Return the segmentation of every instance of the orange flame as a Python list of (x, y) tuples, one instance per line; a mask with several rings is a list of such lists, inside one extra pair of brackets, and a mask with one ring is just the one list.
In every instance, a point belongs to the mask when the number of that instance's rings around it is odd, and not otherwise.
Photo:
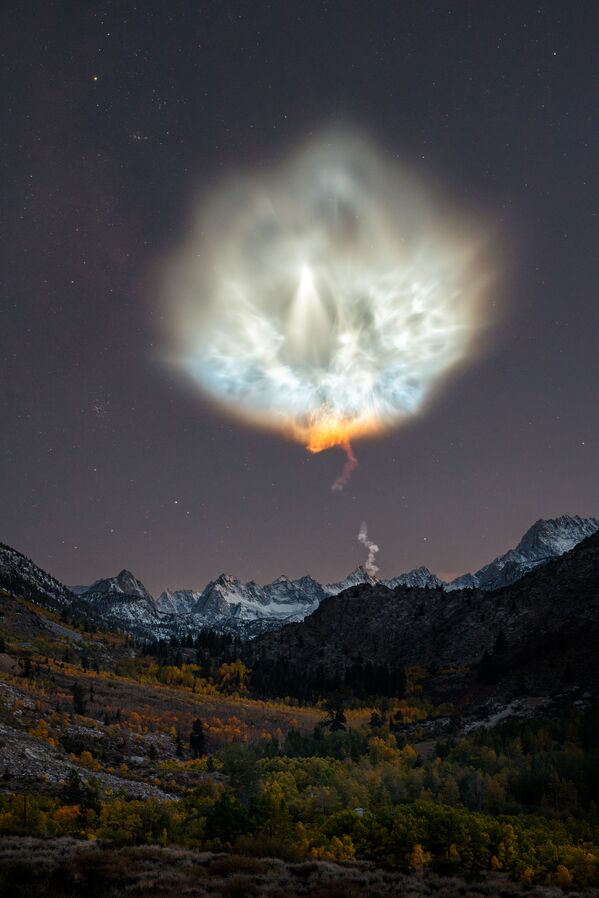
[(332, 486), (332, 491), (342, 491), (347, 484), (358, 463), (350, 440), (355, 437), (370, 435), (381, 432), (384, 428), (380, 422), (359, 420), (342, 420), (330, 416), (312, 422), (295, 435), (306, 443), (306, 448), (312, 453), (317, 453), (336, 446), (342, 448), (346, 455), (346, 461), (340, 474)]
[(369, 436), (383, 431), (384, 427), (381, 422), (361, 419), (345, 420), (332, 417), (324, 417), (311, 423), (296, 433), (297, 437), (306, 444), (306, 448), (312, 453), (317, 453), (335, 446), (346, 447), (352, 439), (364, 436)]

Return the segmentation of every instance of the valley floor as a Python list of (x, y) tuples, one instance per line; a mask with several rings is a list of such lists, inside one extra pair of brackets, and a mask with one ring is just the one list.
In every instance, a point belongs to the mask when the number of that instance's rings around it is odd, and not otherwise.
[(156, 655), (123, 634), (91, 630), (25, 599), (0, 595), (0, 893), (3, 898), (116, 898), (120, 895), (297, 898), (400, 898), (474, 896), (562, 895), (562, 890), (599, 897), (599, 710), (589, 698), (569, 702), (566, 710), (524, 699), (477, 721), (457, 720), (448, 703), (435, 705), (422, 694), (423, 671), (409, 669), (405, 697), (373, 699), (373, 703), (324, 701), (312, 705), (260, 699), (251, 693), (250, 673), (228, 643), (160, 646)]

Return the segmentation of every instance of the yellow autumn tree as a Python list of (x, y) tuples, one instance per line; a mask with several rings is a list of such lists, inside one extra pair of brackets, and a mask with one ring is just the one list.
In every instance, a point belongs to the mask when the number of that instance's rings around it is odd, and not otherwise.
[(216, 681), (219, 688), (224, 692), (231, 694), (237, 692), (243, 692), (247, 690), (247, 680), (249, 671), (244, 663), (240, 660), (236, 660), (231, 662), (222, 664), (219, 668), (216, 675)]
[(424, 850), (423, 846), (419, 843), (416, 843), (413, 847), (410, 856), (410, 866), (416, 870), (421, 870), (431, 861), (431, 854)]
[(567, 889), (571, 886), (572, 882), (572, 876), (570, 872), (566, 866), (559, 864), (556, 869), (555, 878), (555, 883), (563, 889)]

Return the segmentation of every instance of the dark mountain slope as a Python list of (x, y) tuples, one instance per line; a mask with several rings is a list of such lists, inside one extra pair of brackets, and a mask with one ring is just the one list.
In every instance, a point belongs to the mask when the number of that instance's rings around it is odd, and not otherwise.
[(10, 596), (19, 596), (27, 599), (42, 607), (57, 613), (65, 620), (75, 621), (92, 629), (101, 626), (101, 621), (95, 611), (63, 584), (38, 566), (28, 557), (7, 545), (0, 543), (0, 588)]
[[(533, 680), (545, 668), (554, 669), (560, 683), (566, 675), (566, 668), (573, 665), (573, 675), (592, 686), (598, 674), (595, 659), (599, 644), (599, 534), (592, 535), (559, 559), (550, 562), (511, 585), (493, 592), (477, 590), (446, 591), (398, 588), (392, 591), (379, 585), (359, 585), (324, 600), (316, 612), (301, 623), (290, 625), (275, 633), (262, 636), (252, 646), (252, 658), (259, 672), (271, 669), (292, 694), (303, 695), (304, 686), (314, 672), (339, 684), (347, 681), (347, 674), (358, 665), (388, 665), (391, 672), (399, 665), (474, 670), (487, 652), (492, 662), (486, 659), (478, 680), (498, 681), (519, 668), (526, 667)], [(554, 682), (549, 688), (554, 692), (558, 685)]]
[(28, 557), (7, 545), (0, 543), (0, 587), (4, 589), (11, 594), (19, 595), (46, 605), (55, 610), (59, 610), (71, 604), (74, 599), (74, 594), (65, 586), (38, 566)]

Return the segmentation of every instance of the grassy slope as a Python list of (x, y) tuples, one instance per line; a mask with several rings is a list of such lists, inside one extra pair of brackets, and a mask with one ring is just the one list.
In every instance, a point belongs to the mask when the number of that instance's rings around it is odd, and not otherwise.
[[(91, 748), (93, 757), (113, 776), (163, 785), (164, 762), (175, 761), (177, 731), (185, 745), (193, 722), (199, 716), (203, 721), (208, 750), (213, 752), (232, 741), (251, 741), (284, 735), (291, 727), (309, 733), (323, 713), (315, 709), (293, 707), (280, 703), (256, 701), (242, 696), (219, 694), (211, 685), (198, 681), (201, 692), (155, 682), (153, 661), (138, 654), (121, 635), (112, 633), (89, 633), (63, 622), (57, 615), (24, 599), (0, 595), (0, 633), (7, 651), (0, 654), (0, 725), (13, 732), (37, 741), (41, 751), (65, 762), (65, 773), (72, 755), (79, 756), (84, 748)], [(86, 715), (73, 715), (72, 684), (79, 683), (85, 693)], [(15, 777), (25, 776), (21, 763), (11, 764), (11, 752), (6, 751), (3, 770)], [(169, 791), (178, 791), (182, 783), (169, 781)], [(4, 781), (14, 789), (14, 779)]]

